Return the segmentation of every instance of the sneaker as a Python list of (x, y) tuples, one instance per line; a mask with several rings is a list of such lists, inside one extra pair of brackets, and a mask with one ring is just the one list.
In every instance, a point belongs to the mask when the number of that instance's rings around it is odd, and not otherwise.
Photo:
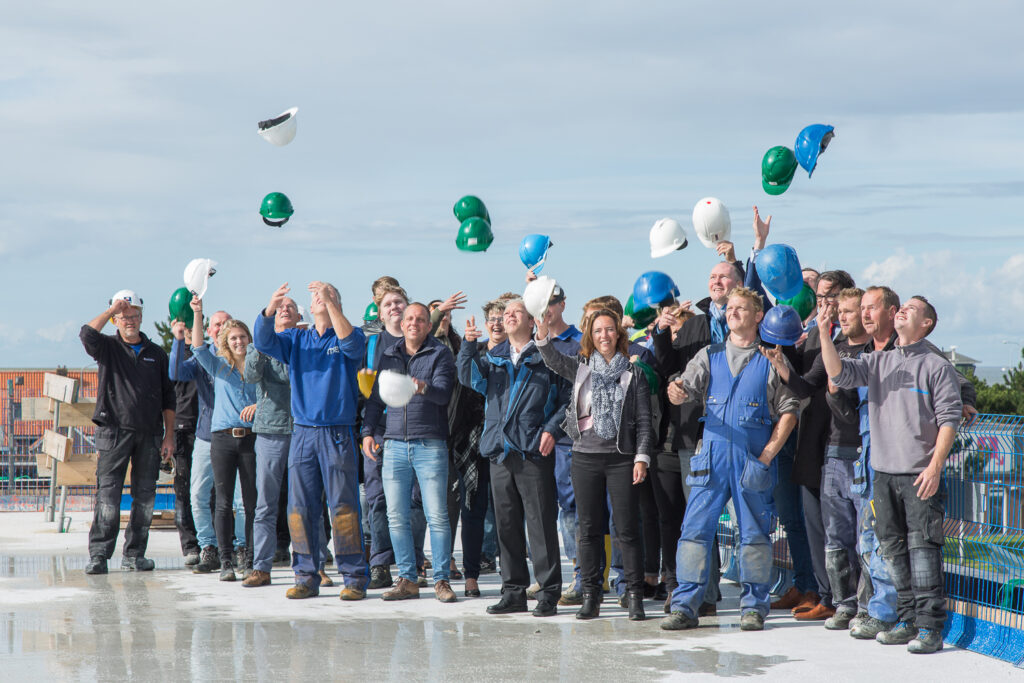
[(740, 620), (740, 629), (744, 631), (758, 631), (764, 629), (764, 618), (760, 613), (750, 610), (743, 613)]
[(341, 592), (339, 598), (343, 601), (356, 601), (364, 599), (366, 596), (366, 591), (354, 586), (346, 586)]
[(84, 570), (86, 574), (93, 575), (108, 574), (107, 559), (102, 556), (92, 556), (89, 561)]
[(320, 587), (333, 587), (334, 583), (330, 576), (323, 570), (319, 570), (318, 574), (320, 578)]
[(933, 629), (919, 628), (917, 637), (909, 642), (907, 648), (908, 652), (918, 654), (928, 654), (933, 653), (943, 648), (943, 641), (941, 632)]
[(895, 624), (892, 622), (886, 622), (869, 616), (855, 625), (851, 625), (850, 635), (854, 638), (868, 640), (875, 640), (878, 635), (893, 628)]
[(184, 565), (189, 568), (198, 564), (200, 560), (200, 553), (199, 549), (195, 549), (190, 551), (184, 555)]
[(869, 618), (868, 612), (864, 610), (859, 610), (855, 617), (851, 620), (849, 625), (850, 629), (854, 629)]
[(539, 600), (537, 605), (531, 614), (535, 617), (548, 617), (557, 615), (557, 606), (552, 602), (548, 600)]
[(661, 630), (685, 630), (697, 628), (699, 624), (698, 618), (689, 616), (685, 613), (681, 611), (674, 611), (669, 614), (669, 616), (662, 619), (660, 625)]
[(537, 600), (536, 596), (541, 588), (539, 583), (535, 582), (526, 588), (526, 596), (528, 600)]
[(497, 565), (494, 558), (486, 557), (482, 557), (480, 564), (480, 574), (491, 574), (497, 572)]
[(457, 601), (457, 597), (447, 580), (440, 580), (434, 584), (434, 589), (437, 600), (443, 603), (453, 603)]
[(259, 570), (253, 570), (242, 582), (242, 587), (257, 587), (269, 585), (271, 584), (271, 578), (269, 573)]
[(381, 599), (387, 601), (393, 601), (419, 598), (420, 586), (416, 583), (410, 581), (400, 576), (394, 588), (382, 594)]
[(890, 645), (896, 644), (901, 645), (906, 645), (916, 638), (918, 634), (918, 629), (911, 623), (900, 621), (889, 630), (878, 633), (876, 637), (877, 641), (883, 644)]
[(304, 599), (318, 596), (318, 591), (315, 591), (307, 585), (303, 583), (299, 583), (288, 589), (285, 594), (286, 598), (293, 599)]
[(220, 562), (218, 554), (218, 550), (216, 546), (208, 546), (203, 548), (200, 554), (200, 562), (192, 568), (193, 573), (200, 574), (209, 573), (220, 567)]
[(856, 614), (853, 610), (842, 609), (838, 609), (833, 616), (826, 619), (824, 625), (827, 630), (845, 630), (849, 628), (851, 621), (855, 618)]
[(122, 571), (152, 571), (155, 567), (155, 563), (153, 560), (142, 557), (129, 557), (125, 556), (122, 558), (121, 567)]
[(221, 569), (219, 579), (220, 581), (233, 582), (237, 579), (233, 566), (229, 563), (224, 563)]
[(367, 588), (372, 590), (391, 587), (394, 583), (389, 566), (381, 565), (376, 565), (370, 568), (370, 581)]
[(570, 588), (569, 590), (564, 591), (558, 601), (558, 605), (563, 606), (573, 606), (582, 604), (583, 597), (581, 592)]

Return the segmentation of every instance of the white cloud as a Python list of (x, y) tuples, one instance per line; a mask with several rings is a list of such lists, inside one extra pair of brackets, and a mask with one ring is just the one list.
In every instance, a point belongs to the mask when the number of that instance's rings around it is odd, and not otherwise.
[(36, 334), (46, 340), (55, 343), (60, 343), (65, 341), (69, 332), (75, 325), (74, 321), (69, 320), (47, 327), (37, 329)]

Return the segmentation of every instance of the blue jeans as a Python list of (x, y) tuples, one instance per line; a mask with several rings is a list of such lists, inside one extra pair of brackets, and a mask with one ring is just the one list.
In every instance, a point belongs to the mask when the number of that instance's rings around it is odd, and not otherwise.
[(287, 470), (288, 453), (291, 438), (291, 434), (257, 434), (255, 445), (256, 454), (257, 500), (254, 525), (254, 556), (253, 569), (268, 573), (271, 571), (277, 544), (277, 515), (282, 483)]
[(777, 463), (779, 480), (773, 491), (773, 495), (779, 521), (785, 531), (794, 573), (794, 586), (801, 592), (817, 590), (818, 585), (814, 573), (809, 544), (804, 519), (800, 488), (791, 478), (795, 454), (796, 429), (773, 460)]
[[(377, 456), (376, 462), (363, 455), (365, 491), (370, 530), (370, 566), (389, 566), (395, 562), (389, 531), (386, 500), (382, 480), (382, 451)], [(414, 480), (411, 514), (413, 533), (416, 549), (417, 566), (424, 566), (423, 541), (426, 531), (426, 522), (423, 512), (423, 507), (418, 485)]]
[(858, 597), (857, 593), (861, 564), (857, 549), (859, 533), (858, 521), (861, 496), (850, 492), (854, 476), (853, 469), (855, 460), (839, 458), (839, 447), (829, 446), (822, 473), (821, 505), (825, 534), (825, 561), (834, 606), (849, 611), (856, 611), (858, 607)]
[[(218, 546), (214, 528), (211, 501), (214, 485), (212, 464), (210, 456), (211, 450), (211, 442), (197, 438), (194, 443), (192, 458), (192, 466), (190, 486), (192, 514), (196, 529), (197, 540), (201, 548)], [(244, 508), (241, 496), (241, 484), (236, 476), (234, 505), (235, 515), (235, 548), (245, 546), (245, 525)]]
[(447, 490), (449, 469), (447, 444), (442, 440), (432, 439), (404, 441), (389, 439), (384, 443), (382, 478), (387, 505), (390, 536), (400, 577), (412, 582), (417, 580), (411, 513), (411, 503), (414, 477), (419, 483), (429, 530), (434, 582), (449, 579), (452, 541), (447, 508)]
[(498, 556), (498, 547), (496, 525), (493, 499), (489, 491), (488, 500), (488, 506), (484, 522), (484, 535), (482, 549), (482, 555), (492, 560), (496, 560)]

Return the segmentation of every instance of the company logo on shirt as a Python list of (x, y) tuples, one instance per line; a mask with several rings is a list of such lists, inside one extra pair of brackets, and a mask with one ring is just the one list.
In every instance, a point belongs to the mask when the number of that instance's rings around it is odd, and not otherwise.
[(337, 354), (341, 352), (340, 348), (336, 346), (334, 346), (327, 350), (327, 355)]
[(143, 360), (147, 362), (156, 362), (155, 359), (146, 357), (144, 357)]

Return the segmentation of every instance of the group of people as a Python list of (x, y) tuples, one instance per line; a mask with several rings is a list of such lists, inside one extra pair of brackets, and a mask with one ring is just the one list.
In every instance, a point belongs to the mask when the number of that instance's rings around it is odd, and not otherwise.
[[(796, 343), (777, 344), (765, 312), (773, 306), (752, 265), (770, 230), (755, 209), (752, 259), (742, 264), (729, 241), (716, 246), (723, 259), (710, 270), (707, 297), (693, 305), (671, 290), (656, 304), (654, 321), (639, 327), (615, 296), (600, 296), (584, 303), (578, 328), (566, 320), (566, 292), (556, 285), (543, 315), (534, 318), (518, 293), (504, 293), (483, 306), (483, 325), (471, 315), (461, 336), (450, 319), (467, 301), (463, 292), (427, 303), (414, 302), (393, 276), (375, 280), (362, 327), (347, 318), (334, 285), (310, 282), (310, 320), (304, 320), (287, 284), (277, 288), (250, 327), (221, 310), (204, 320), (204, 300), (192, 297), (193, 323), (174, 322), (169, 356), (140, 332), (143, 301), (128, 291), (82, 329), (81, 340), (99, 366), (97, 498), (86, 573), (104, 573), (115, 546), (121, 488), (130, 461), (133, 499), (121, 568), (152, 570), (145, 553), (159, 458), (175, 463), (176, 518), (187, 565), (248, 587), (268, 586), (273, 562), (289, 549), (294, 579), (287, 598), (311, 598), (333, 582), (326, 569), (333, 562), (342, 581), (341, 600), (361, 600), (378, 588), (384, 601), (418, 598), (429, 567), (436, 599), (455, 603), (452, 580), (464, 580), (464, 597), (479, 597), (489, 510), (493, 512), (503, 588), (488, 614), (527, 612), (541, 618), (578, 605), (577, 619), (598, 618), (605, 593), (613, 590), (631, 620), (644, 620), (644, 600), (664, 601), (663, 630), (689, 629), (716, 612), (720, 594), (719, 518), (726, 508), (735, 524), (741, 629), (762, 630), (770, 610), (791, 610), (795, 618), (924, 654), (941, 648), (945, 608), (942, 567), (944, 496), (941, 474), (959, 422), (975, 413), (972, 387), (926, 338), (938, 323), (935, 308), (921, 295), (904, 300), (883, 284), (859, 289), (846, 271), (803, 272), (818, 301)], [(786, 532), (794, 583), (772, 602), (773, 530), (776, 519)], [(381, 380), (393, 372), (412, 378), (413, 397), (397, 402)], [(572, 583), (563, 587), (562, 552), (573, 565)], [(452, 555), (461, 519), (462, 573)], [(108, 319), (118, 328), (113, 336), (100, 333)]]

